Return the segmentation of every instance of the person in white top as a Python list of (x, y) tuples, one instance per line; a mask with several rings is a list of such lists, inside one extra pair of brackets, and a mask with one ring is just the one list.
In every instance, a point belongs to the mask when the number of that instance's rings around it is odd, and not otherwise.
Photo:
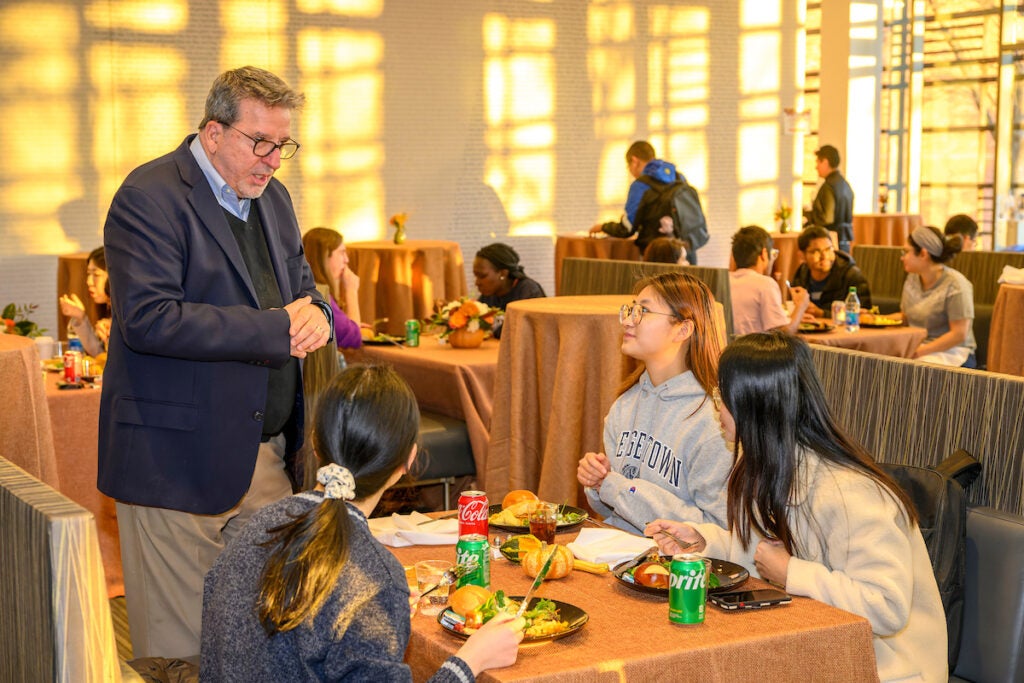
[(720, 414), (725, 439), (735, 442), (735, 457), (728, 485), (728, 529), (712, 524), (690, 524), (659, 519), (646, 526), (645, 535), (654, 537), (664, 553), (680, 552), (680, 546), (661, 531), (695, 544), (694, 551), (736, 562), (794, 595), (810, 597), (866, 618), (871, 625), (877, 668), (881, 681), (947, 681), (947, 625), (937, 585), (912, 502), (901, 488), (878, 467), (866, 450), (838, 425), (826, 401), (808, 345), (798, 337), (775, 331), (746, 335), (727, 346), (719, 362)]
[(779, 285), (767, 274), (779, 252), (774, 249), (770, 234), (759, 226), (745, 226), (735, 233), (732, 239), (732, 258), (736, 269), (730, 272), (730, 283), (735, 335), (739, 335), (779, 328), (795, 335), (810, 301), (807, 291), (801, 287), (790, 287), (794, 305), (791, 312), (787, 313), (782, 301)]

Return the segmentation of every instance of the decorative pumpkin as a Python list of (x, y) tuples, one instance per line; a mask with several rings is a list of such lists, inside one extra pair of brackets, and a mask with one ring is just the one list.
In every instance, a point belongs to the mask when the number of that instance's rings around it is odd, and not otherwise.
[[(564, 545), (556, 544), (556, 551), (546, 579), (556, 579), (564, 577), (570, 574), (574, 565), (574, 557), (571, 551)], [(530, 551), (524, 556), (521, 563), (526, 574), (532, 578), (537, 576), (551, 551), (549, 544), (542, 544), (539, 548)]]

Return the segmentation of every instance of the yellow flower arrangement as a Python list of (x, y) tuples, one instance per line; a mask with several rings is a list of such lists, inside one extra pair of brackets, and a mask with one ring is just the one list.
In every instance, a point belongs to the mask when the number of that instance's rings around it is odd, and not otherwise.
[(789, 225), (789, 219), (792, 215), (792, 208), (784, 202), (781, 202), (778, 209), (775, 211), (774, 216), (775, 220), (780, 222), (779, 223), (780, 232), (787, 232)]
[(491, 331), (498, 309), (492, 308), (478, 301), (463, 297), (442, 306), (428, 321), (432, 325), (441, 329), (440, 337), (445, 338), (454, 331), (464, 329), (468, 332), (474, 333), (479, 330)]
[(407, 220), (407, 213), (402, 212), (394, 215), (390, 218), (390, 224), (396, 228), (394, 239), (394, 244), (402, 244), (405, 240), (405, 224)]

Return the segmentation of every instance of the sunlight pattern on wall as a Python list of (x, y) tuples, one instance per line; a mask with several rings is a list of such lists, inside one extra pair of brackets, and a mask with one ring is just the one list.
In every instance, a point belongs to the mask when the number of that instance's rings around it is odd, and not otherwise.
[(299, 85), (307, 97), (307, 105), (301, 114), (300, 141), (315, 153), (300, 152), (306, 215), (319, 216), (323, 225), (342, 231), (349, 241), (377, 239), (380, 235), (385, 193), (380, 173), (384, 160), (383, 144), (381, 140), (383, 82), (380, 67), (384, 49), (383, 41), (377, 32), (345, 29), (309, 29), (299, 33), (299, 67), (302, 78)]
[(492, 187), (503, 201), (510, 220), (510, 235), (554, 235), (554, 224), (552, 219), (555, 163), (552, 147), (555, 139), (554, 108), (554, 58), (552, 54), (556, 36), (553, 20), (545, 18), (516, 18), (498, 14), (486, 14), (483, 21), (486, 144), (488, 152), (484, 175), (486, 183)]

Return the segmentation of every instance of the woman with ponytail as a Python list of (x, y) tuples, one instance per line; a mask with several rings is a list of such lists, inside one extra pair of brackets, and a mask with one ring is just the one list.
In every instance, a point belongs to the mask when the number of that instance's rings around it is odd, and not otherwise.
[[(328, 681), (351, 680), (410, 681), (411, 673), (403, 658), (410, 634), (408, 581), (398, 559), (371, 536), (366, 520), (383, 493), (407, 471), (416, 457), (419, 413), (412, 391), (391, 368), (354, 365), (338, 375), (320, 397), (312, 438), (320, 464), (317, 488), (264, 507), (220, 555), (205, 580), (200, 678), (205, 681)], [(464, 683), (486, 669), (512, 665), (523, 633), (513, 630), (506, 619), (496, 618), (467, 640), (457, 654), (449, 658), (430, 681)]]

